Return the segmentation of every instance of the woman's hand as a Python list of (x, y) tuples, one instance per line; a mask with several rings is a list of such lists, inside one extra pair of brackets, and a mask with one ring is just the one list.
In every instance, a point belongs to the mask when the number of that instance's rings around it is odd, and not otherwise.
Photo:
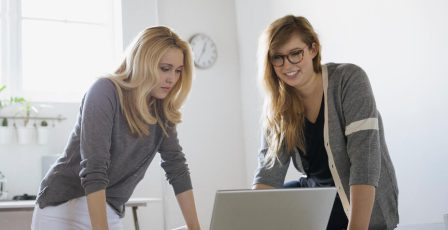
[(254, 185), (253, 185), (252, 189), (256, 190), (261, 189), (271, 189), (275, 188), (269, 185), (259, 183)]

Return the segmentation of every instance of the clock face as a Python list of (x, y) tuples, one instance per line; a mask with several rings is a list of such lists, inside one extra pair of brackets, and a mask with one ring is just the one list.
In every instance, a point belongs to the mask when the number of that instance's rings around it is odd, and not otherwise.
[(214, 42), (211, 38), (204, 34), (195, 34), (190, 40), (190, 44), (192, 48), (194, 56), (194, 62), (197, 67), (203, 69), (209, 68), (210, 67), (216, 62), (217, 58), (217, 48)]

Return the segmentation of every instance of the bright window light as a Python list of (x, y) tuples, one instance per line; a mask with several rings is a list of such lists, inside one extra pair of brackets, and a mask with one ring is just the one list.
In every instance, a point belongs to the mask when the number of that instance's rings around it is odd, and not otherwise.
[(17, 65), (19, 69), (11, 72), (13, 76), (6, 82), (12, 82), (16, 91), (12, 94), (19, 94), (30, 100), (37, 101), (62, 102), (80, 102), (83, 95), (91, 84), (99, 77), (114, 70), (121, 50), (121, 36), (117, 18), (122, 16), (116, 14), (119, 0), (22, 0), (17, 6), (18, 22), (16, 35), (18, 39), (17, 49), (10, 52), (17, 52)]

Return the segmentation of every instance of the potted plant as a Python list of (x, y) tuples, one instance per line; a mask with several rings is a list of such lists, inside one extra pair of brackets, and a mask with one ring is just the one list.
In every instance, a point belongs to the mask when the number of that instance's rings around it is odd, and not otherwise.
[(39, 144), (43, 145), (48, 143), (49, 130), (48, 123), (46, 120), (42, 120), (37, 128), (37, 140), (38, 144)]
[(12, 142), (13, 136), (13, 130), (9, 125), (8, 119), (5, 117), (1, 119), (0, 130), (0, 144), (8, 144)]
[[(4, 117), (1, 119), (0, 128), (0, 144), (7, 144), (11, 142), (12, 140), (12, 135), (13, 131), (9, 126), (8, 118)], [(0, 112), (4, 107), (8, 105), (8, 101), (4, 100), (0, 100)], [(2, 84), (0, 84), (0, 91), (1, 93), (4, 89), (5, 91), (6, 86)]]
[(30, 144), (34, 142), (36, 138), (36, 129), (32, 123), (31, 125), (31, 117), (33, 114), (37, 114), (37, 109), (33, 106), (32, 106), (30, 102), (21, 97), (19, 98), (12, 98), (13, 101), (14, 99), (14, 103), (20, 105), (19, 108), (19, 112), (15, 113), (18, 118), (23, 121), (16, 124), (17, 133), (18, 137), (18, 143), (21, 144)]

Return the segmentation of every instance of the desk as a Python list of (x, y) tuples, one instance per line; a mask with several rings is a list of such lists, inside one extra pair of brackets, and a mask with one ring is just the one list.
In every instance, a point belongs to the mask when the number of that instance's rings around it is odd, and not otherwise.
[[(22, 200), (18, 201), (0, 201), (0, 212), (26, 211), (33, 211), (33, 210), (35, 206), (35, 200)], [(131, 199), (127, 202), (125, 206), (128, 207), (132, 208), (133, 217), (135, 229), (139, 230), (139, 224), (138, 220), (137, 211), (138, 207), (143, 207), (147, 206), (148, 203), (161, 201), (161, 199), (157, 198), (129, 198)]]

